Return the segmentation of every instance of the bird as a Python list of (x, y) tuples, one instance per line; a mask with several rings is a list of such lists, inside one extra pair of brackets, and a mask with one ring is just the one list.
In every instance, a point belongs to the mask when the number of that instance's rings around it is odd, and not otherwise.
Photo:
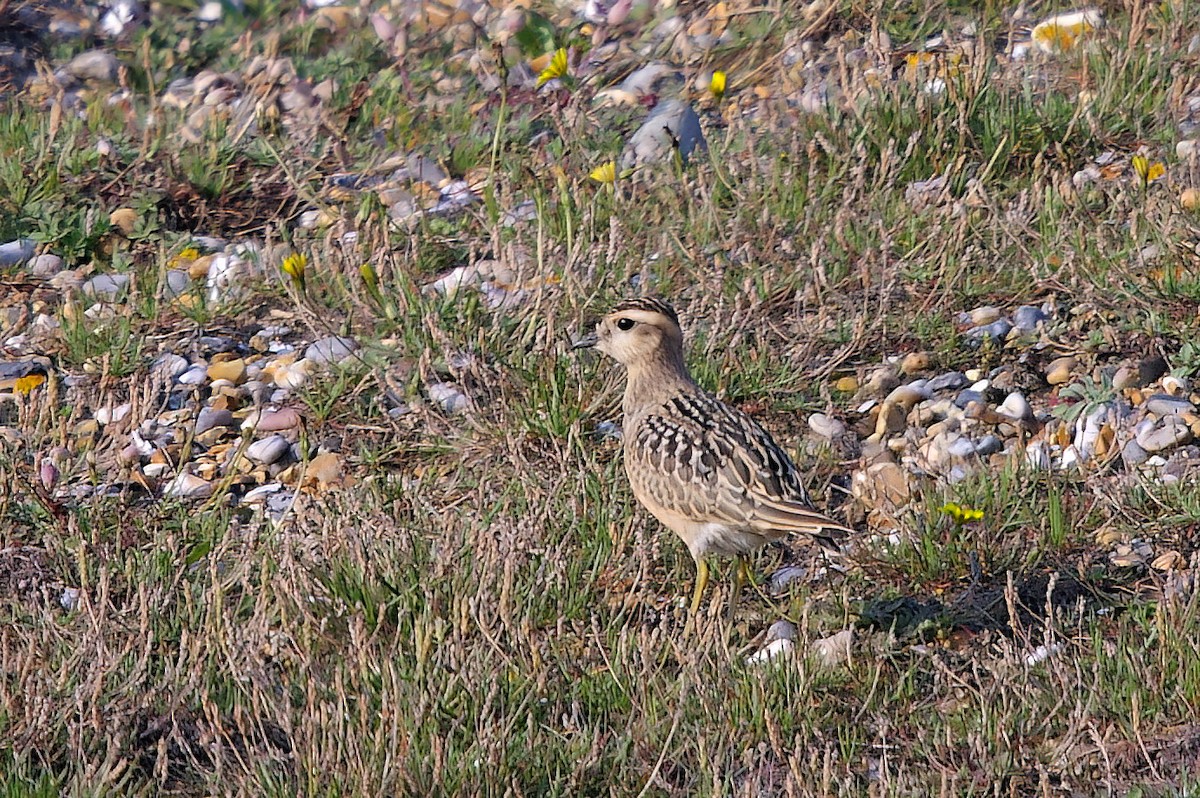
[(737, 559), (736, 584), (730, 601), (735, 603), (745, 572), (744, 557), (764, 545), (798, 532), (807, 534), (832, 553), (839, 549), (828, 533), (852, 533), (851, 529), (815, 509), (793, 461), (754, 419), (700, 387), (686, 368), (680, 319), (671, 304), (654, 296), (622, 300), (596, 324), (595, 330), (574, 342), (574, 349), (594, 347), (626, 367), (627, 379), (622, 405), (624, 467), (635, 497), (658, 521), (681, 538), (696, 564), (696, 580), (690, 608), (695, 617), (710, 575), (706, 559), (713, 554)]

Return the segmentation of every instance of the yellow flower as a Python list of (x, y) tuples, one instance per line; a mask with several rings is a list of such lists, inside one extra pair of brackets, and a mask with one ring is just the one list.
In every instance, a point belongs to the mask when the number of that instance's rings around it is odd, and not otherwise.
[(714, 97), (719, 101), (723, 98), (726, 88), (726, 75), (725, 71), (715, 70), (712, 75), (709, 88)]
[(289, 276), (296, 287), (301, 291), (305, 290), (305, 273), (308, 260), (305, 255), (298, 253), (294, 253), (284, 258), (281, 268), (283, 272)]
[(1079, 11), (1070, 12), (1049, 17), (1038, 24), (1031, 30), (1031, 39), (1035, 47), (1044, 52), (1053, 55), (1063, 54), (1073, 49), (1080, 40), (1089, 35), (1104, 24), (1102, 13), (1096, 9), (1086, 9)]
[(1145, 156), (1139, 155), (1134, 155), (1131, 161), (1134, 171), (1144, 184), (1147, 180), (1149, 168), (1149, 161)]
[(196, 260), (200, 255), (199, 249), (193, 246), (189, 246), (182, 250), (170, 260), (169, 264), (173, 269), (182, 263), (186, 263)]
[(984, 515), (983, 511), (979, 509), (964, 507), (956, 503), (948, 502), (940, 507), (939, 511), (949, 516), (958, 524), (981, 520)]
[(360, 275), (366, 284), (369, 290), (373, 293), (378, 290), (378, 276), (372, 265), (368, 262), (364, 262), (359, 268)]
[(18, 394), (25, 395), (31, 394), (33, 390), (40, 386), (46, 381), (46, 377), (42, 374), (36, 373), (32, 373), (17, 379), (15, 383), (15, 389)]
[(1131, 162), (1132, 167), (1144, 188), (1150, 182), (1157, 180), (1165, 174), (1165, 166), (1160, 162), (1151, 162), (1144, 156), (1139, 154), (1132, 157)]
[(568, 69), (568, 65), (567, 52), (565, 48), (559, 48), (553, 55), (547, 67), (539, 74), (536, 84), (539, 88), (549, 81), (566, 76)]
[(591, 179), (601, 183), (613, 183), (617, 180), (616, 165), (614, 161), (608, 161), (593, 169), (589, 175)]

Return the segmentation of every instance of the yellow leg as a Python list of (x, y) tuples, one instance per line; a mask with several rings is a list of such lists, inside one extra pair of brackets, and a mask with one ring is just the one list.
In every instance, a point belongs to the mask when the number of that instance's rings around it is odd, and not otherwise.
[(746, 561), (740, 556), (735, 557), (734, 582), (733, 589), (730, 598), (730, 605), (729, 609), (730, 617), (733, 617), (734, 610), (739, 599), (744, 584), (750, 580), (749, 570)]
[(696, 583), (691, 606), (691, 613), (693, 616), (697, 614), (701, 601), (702, 595), (707, 584), (709, 576), (708, 566), (705, 560), (702, 558), (697, 561), (697, 572)]

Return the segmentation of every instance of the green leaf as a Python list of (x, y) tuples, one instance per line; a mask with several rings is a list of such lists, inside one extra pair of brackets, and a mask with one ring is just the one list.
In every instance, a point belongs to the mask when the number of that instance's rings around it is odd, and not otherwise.
[(556, 50), (556, 29), (553, 23), (547, 18), (533, 11), (528, 11), (525, 26), (515, 34), (515, 38), (522, 51), (527, 57), (534, 58)]

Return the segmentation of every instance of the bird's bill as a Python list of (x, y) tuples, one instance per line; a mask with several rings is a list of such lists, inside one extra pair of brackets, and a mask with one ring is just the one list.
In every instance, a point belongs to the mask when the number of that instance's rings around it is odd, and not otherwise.
[(599, 342), (599, 338), (596, 332), (592, 332), (576, 340), (572, 345), (572, 349), (578, 349), (595, 347)]

